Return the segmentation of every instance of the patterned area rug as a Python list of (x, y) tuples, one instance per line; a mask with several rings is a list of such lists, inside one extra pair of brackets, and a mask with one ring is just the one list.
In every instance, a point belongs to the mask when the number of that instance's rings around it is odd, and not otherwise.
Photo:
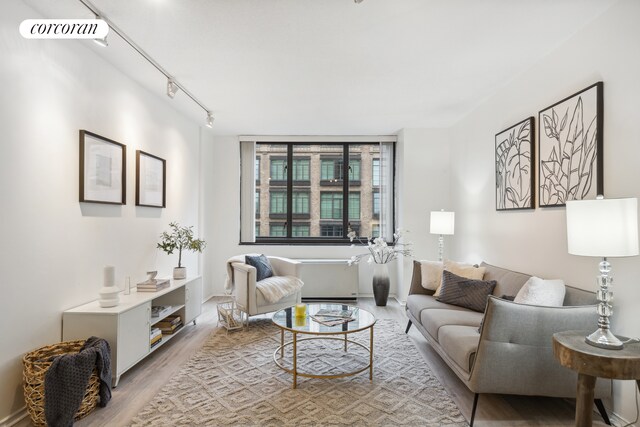
[[(227, 334), (221, 327), (215, 330), (202, 348), (181, 368), (179, 372), (132, 421), (133, 426), (213, 426), (232, 425), (255, 426), (338, 426), (342, 425), (357, 426), (467, 426), (466, 421), (448, 394), (435, 377), (409, 338), (394, 320), (380, 320), (375, 324), (373, 381), (369, 381), (368, 369), (355, 376), (337, 379), (318, 379), (298, 377), (298, 389), (292, 389), (292, 375), (278, 368), (273, 361), (273, 353), (280, 343), (280, 330), (267, 319), (255, 319), (247, 330)], [(368, 364), (368, 352), (353, 344), (345, 354), (342, 342), (329, 340), (299, 341), (298, 369), (304, 372), (336, 373), (342, 371), (355, 370)], [(351, 338), (368, 346), (369, 330), (350, 335)], [(289, 360), (290, 349), (283, 360)], [(288, 332), (284, 339), (291, 339)]]

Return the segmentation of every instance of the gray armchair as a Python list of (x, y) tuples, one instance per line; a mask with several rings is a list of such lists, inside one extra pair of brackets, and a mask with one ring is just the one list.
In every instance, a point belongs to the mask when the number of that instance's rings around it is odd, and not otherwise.
[[(292, 306), (301, 302), (301, 289), (291, 295), (285, 297), (274, 303), (267, 301), (261, 292), (257, 289), (256, 283), (256, 268), (243, 262), (231, 262), (233, 287), (237, 305), (241, 311), (245, 313), (247, 322), (249, 316), (268, 313)], [(300, 277), (300, 262), (282, 257), (268, 256), (269, 261), (272, 265), (274, 276), (287, 276)]]

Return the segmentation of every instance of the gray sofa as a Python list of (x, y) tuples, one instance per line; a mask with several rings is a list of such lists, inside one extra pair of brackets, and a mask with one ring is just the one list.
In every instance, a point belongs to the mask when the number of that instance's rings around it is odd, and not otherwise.
[[(475, 395), (470, 421), (472, 427), (480, 393), (489, 393), (576, 398), (577, 373), (561, 366), (553, 357), (552, 336), (555, 332), (570, 330), (595, 330), (597, 318), (595, 306), (596, 300), (594, 293), (567, 286), (563, 307), (548, 307), (518, 304), (500, 297), (505, 295), (513, 297), (531, 276), (483, 263), (485, 269), (484, 280), (495, 280), (497, 284), (492, 295), (488, 298), (485, 314), (437, 301), (433, 295), (434, 291), (423, 288), (420, 261), (414, 261), (412, 281), (406, 307), (406, 313), (409, 320), (406, 332), (414, 325), (453, 371)], [(611, 380), (597, 379), (595, 391), (595, 403), (605, 422), (609, 423), (601, 399), (611, 395)]]

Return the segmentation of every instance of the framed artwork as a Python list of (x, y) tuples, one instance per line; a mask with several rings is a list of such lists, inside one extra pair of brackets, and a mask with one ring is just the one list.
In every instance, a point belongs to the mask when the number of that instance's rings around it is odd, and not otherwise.
[(138, 150), (136, 152), (136, 206), (142, 206), (163, 208), (166, 207), (166, 161), (163, 159), (145, 152)]
[(85, 130), (80, 130), (79, 137), (80, 146), (79, 177), (79, 202), (87, 202), (122, 205), (126, 203), (126, 146), (117, 142)]
[(496, 196), (496, 210), (535, 209), (534, 195), (534, 159), (535, 155), (534, 142), (535, 138), (534, 123), (534, 117), (530, 117), (496, 134), (495, 139)]
[(564, 206), (568, 200), (594, 199), (596, 195), (603, 193), (603, 82), (598, 82), (562, 100), (539, 112), (539, 203), (541, 207)]

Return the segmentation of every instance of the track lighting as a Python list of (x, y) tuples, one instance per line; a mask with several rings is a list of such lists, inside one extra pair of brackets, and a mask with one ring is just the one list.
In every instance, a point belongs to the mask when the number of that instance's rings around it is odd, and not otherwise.
[(364, 0), (354, 0), (355, 3), (358, 4), (362, 2)]
[[(167, 78), (167, 96), (174, 98), (175, 94), (180, 90), (190, 99), (207, 113), (206, 126), (212, 128), (214, 119), (211, 111), (182, 84), (172, 78), (170, 73), (130, 38), (116, 25), (106, 17), (88, 0), (76, 0), (80, 3), (92, 13), (97, 19), (101, 19), (107, 24), (109, 28), (144, 59), (154, 67)], [(94, 42), (102, 46), (109, 46), (106, 37), (94, 39)]]
[(107, 37), (106, 36), (103, 38), (99, 38), (93, 39), (94, 42), (99, 45), (103, 47), (107, 47), (108, 45)]
[(175, 83), (173, 79), (168, 79), (167, 82), (167, 96), (173, 99), (175, 95), (179, 89), (179, 86)]

